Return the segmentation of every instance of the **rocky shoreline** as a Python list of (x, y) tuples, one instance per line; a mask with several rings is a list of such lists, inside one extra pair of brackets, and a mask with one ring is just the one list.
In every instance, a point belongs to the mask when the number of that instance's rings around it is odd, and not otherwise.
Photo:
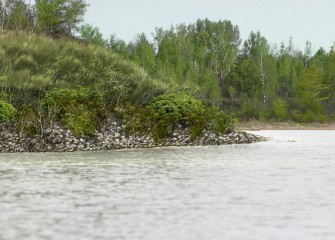
[(108, 150), (139, 148), (148, 148), (170, 146), (189, 146), (212, 145), (237, 144), (253, 143), (266, 140), (265, 138), (244, 132), (234, 131), (228, 134), (215, 134), (208, 131), (204, 131), (201, 136), (194, 140), (192, 140), (188, 130), (180, 128), (174, 131), (171, 136), (158, 142), (151, 136), (143, 136), (139, 135), (127, 136), (124, 130), (124, 126), (115, 121), (110, 121), (98, 132), (87, 138), (80, 138), (73, 136), (70, 130), (65, 129), (56, 125), (44, 129), (43, 136), (39, 136), (29, 137), (24, 134), (19, 134), (5, 128), (0, 129), (0, 152), (5, 153), (28, 152), (64, 152), (85, 151)]

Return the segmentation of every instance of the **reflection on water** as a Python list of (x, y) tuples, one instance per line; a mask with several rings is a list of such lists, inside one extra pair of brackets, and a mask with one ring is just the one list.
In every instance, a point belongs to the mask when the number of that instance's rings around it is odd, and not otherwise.
[(335, 230), (333, 226), (335, 219), (335, 131), (259, 131), (258, 134), (273, 138), (268, 142), (246, 145), (171, 148), (59, 154), (0, 154), (0, 239), (70, 239), (192, 239), (253, 239), (257, 240), (280, 239), (335, 239)]

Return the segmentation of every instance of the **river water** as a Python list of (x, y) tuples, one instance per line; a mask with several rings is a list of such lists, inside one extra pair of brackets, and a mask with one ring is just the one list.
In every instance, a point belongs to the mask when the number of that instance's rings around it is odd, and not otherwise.
[(255, 134), (271, 137), (271, 141), (245, 145), (169, 148), (54, 154), (0, 154), (0, 240), (54, 239), (77, 240), (93, 239), (166, 240), (222, 240), (260, 240), (335, 239), (335, 131), (259, 131)]

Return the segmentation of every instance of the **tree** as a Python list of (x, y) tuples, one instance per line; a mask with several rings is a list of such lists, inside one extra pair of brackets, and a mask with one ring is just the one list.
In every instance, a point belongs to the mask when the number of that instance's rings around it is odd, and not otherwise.
[(129, 50), (127, 45), (125, 41), (122, 40), (117, 38), (115, 35), (111, 35), (108, 43), (107, 44), (108, 48), (113, 51), (117, 53), (123, 57), (124, 59), (128, 59), (129, 57)]
[(80, 38), (85, 41), (89, 43), (101, 46), (105, 46), (106, 45), (106, 41), (103, 39), (102, 35), (99, 30), (100, 29), (89, 24), (85, 24), (80, 27)]
[(178, 34), (172, 26), (169, 30), (165, 31), (161, 31), (161, 29), (156, 29), (156, 35), (154, 36), (156, 43), (158, 43), (156, 63), (158, 69), (157, 69), (160, 75), (164, 76), (164, 79), (169, 79), (170, 76), (175, 83), (179, 83), (183, 82), (183, 73), (185, 65), (185, 59), (183, 56), (180, 46), (179, 38)]
[(36, 0), (36, 6), (35, 6), (37, 18), (37, 29), (50, 35), (71, 35), (74, 31), (78, 30), (78, 24), (81, 22), (86, 9), (87, 5), (83, 0)]
[(334, 44), (331, 51), (325, 56), (325, 65), (324, 69), (325, 73), (325, 83), (327, 87), (326, 92), (328, 98), (327, 105), (327, 111), (329, 115), (334, 116), (335, 114), (335, 44)]
[(243, 97), (247, 97), (252, 99), (257, 102), (262, 103), (262, 105), (266, 104), (269, 100), (271, 98), (275, 96), (275, 87), (277, 82), (276, 69), (276, 61), (275, 57), (271, 54), (269, 45), (265, 37), (259, 32), (251, 32), (248, 39), (244, 42), (242, 50), (239, 56), (238, 65), (236, 70), (238, 76), (233, 78), (237, 78), (241, 86), (234, 87), (241, 90)]
[(33, 24), (34, 20), (33, 11), (30, 6), (30, 5), (26, 4), (23, 0), (8, 0), (7, 3), (7, 7), (8, 11), (7, 13), (6, 28), (9, 29), (19, 31), (26, 30), (30, 30), (33, 28)]
[(144, 33), (137, 35), (137, 37), (135, 43), (131, 44), (131, 58), (139, 65), (144, 69), (148, 70), (149, 72), (154, 67), (155, 61), (155, 55), (153, 47), (149, 42), (147, 38)]
[(226, 96), (227, 90), (226, 81), (228, 76), (233, 70), (237, 63), (237, 57), (239, 49), (240, 43), (241, 43), (240, 38), (238, 27), (233, 25), (230, 21), (220, 21), (216, 23), (205, 19), (205, 27), (207, 30), (209, 38), (208, 40), (209, 52), (209, 60), (213, 63), (211, 63), (213, 71), (216, 73), (219, 85), (221, 90), (222, 96)]
[(328, 88), (324, 85), (321, 74), (318, 68), (314, 64), (305, 70), (303, 78), (299, 83), (298, 100), (299, 98), (302, 108), (303, 113), (304, 111), (303, 121), (321, 121), (320, 117), (324, 116), (324, 107), (322, 103), (328, 98), (323, 95), (323, 92)]
[(0, 3), (0, 14), (1, 12), (0, 18), (1, 24), (1, 28), (4, 29), (4, 25), (6, 12), (6, 5), (7, 1), (5, 0), (1, 0)]

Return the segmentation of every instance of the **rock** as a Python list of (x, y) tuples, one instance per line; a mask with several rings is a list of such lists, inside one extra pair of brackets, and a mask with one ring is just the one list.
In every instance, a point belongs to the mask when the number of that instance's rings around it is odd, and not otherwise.
[(63, 129), (56, 125), (46, 127), (43, 136), (35, 136), (30, 138), (23, 134), (18, 134), (13, 131), (3, 128), (0, 131), (0, 152), (50, 152), (79, 151), (106, 150), (129, 148), (147, 148), (167, 146), (184, 146), (207, 145), (237, 144), (264, 141), (264, 138), (243, 132), (233, 132), (226, 134), (216, 134), (205, 129), (197, 139), (193, 140), (189, 131), (181, 126), (176, 128), (177, 130), (172, 133), (170, 137), (160, 142), (156, 142), (151, 135), (139, 135), (127, 136), (122, 131), (125, 127), (114, 121), (107, 121), (106, 125), (100, 131), (96, 131), (91, 137), (85, 138), (78, 138), (74, 136), (71, 131), (67, 129)]

